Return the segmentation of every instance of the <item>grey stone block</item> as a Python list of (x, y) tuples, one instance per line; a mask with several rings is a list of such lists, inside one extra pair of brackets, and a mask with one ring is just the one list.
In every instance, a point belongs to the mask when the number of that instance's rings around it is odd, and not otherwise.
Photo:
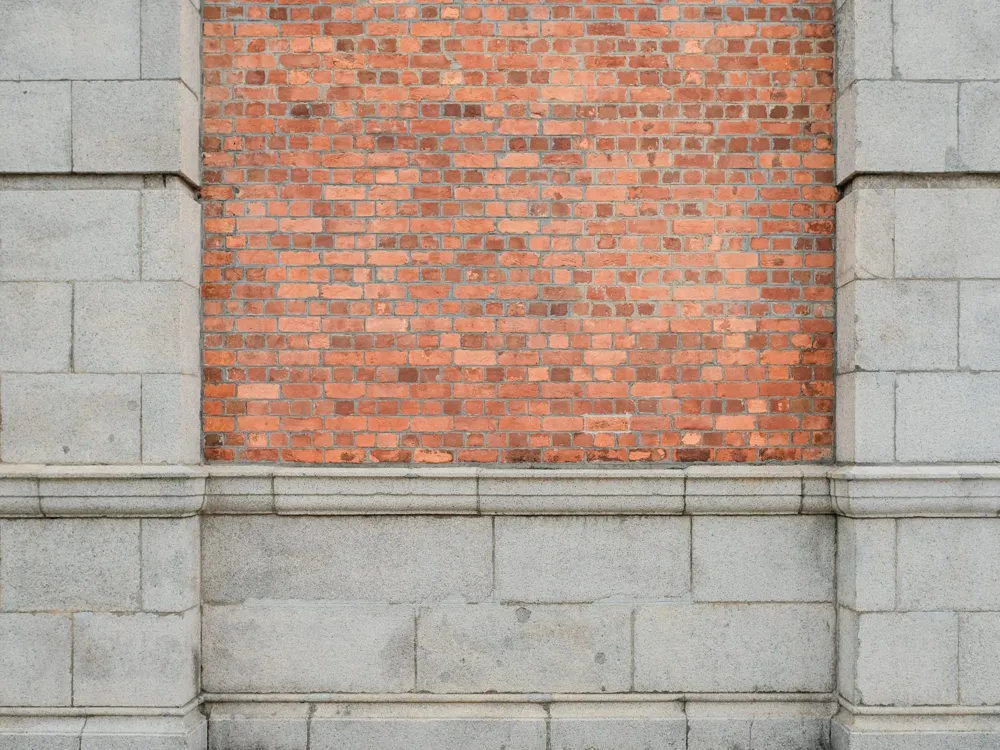
[(688, 718), (687, 743), (687, 750), (718, 750), (722, 748), (726, 750), (751, 750), (750, 720), (735, 720), (728, 718), (703, 717), (695, 718)]
[(201, 552), (200, 521), (198, 517), (171, 519), (141, 519), (141, 531), (142, 607), (145, 611), (166, 612), (182, 612), (200, 603), (200, 562)]
[(74, 305), (74, 362), (77, 372), (114, 373), (181, 373), (191, 375), (198, 374), (199, 296), (194, 288), (179, 282), (87, 282), (77, 284)]
[(138, 519), (21, 519), (0, 521), (0, 606), (6, 611), (65, 610), (107, 610), (124, 611), (140, 609), (140, 532)]
[(855, 189), (838, 201), (836, 226), (837, 238), (837, 284), (842, 285), (856, 279), (871, 278), (891, 278), (893, 274), (895, 212), (893, 190)]
[(550, 706), (550, 749), (558, 750), (686, 750), (686, 721), (680, 705), (675, 703), (581, 704), (557, 704)]
[(0, 750), (79, 750), (80, 736), (86, 719), (82, 717), (46, 717), (2, 716), (0, 720)]
[(203, 684), (205, 690), (216, 692), (407, 692), (414, 688), (414, 615), (411, 607), (388, 605), (262, 605), (256, 606), (204, 606), (203, 611)]
[(440, 606), (421, 610), (418, 617), (417, 689), (432, 692), (623, 692), (630, 688), (630, 608), (608, 605), (552, 605), (506, 606), (481, 604), (477, 605)]
[(308, 739), (308, 721), (312, 706), (306, 703), (280, 704), (216, 704), (209, 707), (209, 743), (212, 750), (243, 750), (247, 748), (265, 748), (269, 750), (306, 750)]
[(974, 370), (1000, 370), (1000, 349), (997, 345), (995, 330), (996, 323), (1000, 318), (1000, 281), (963, 281), (960, 285), (960, 330), (959, 335), (960, 363), (963, 368), (970, 368)]
[(715, 517), (705, 516), (692, 519), (692, 594), (695, 601), (833, 601), (834, 591), (835, 522), (828, 516), (748, 517)]
[(984, 171), (993, 172), (1000, 171), (1000, 125), (997, 121), (996, 113), (1000, 107), (1000, 82), (962, 84), (961, 88), (959, 110), (960, 140), (960, 153), (963, 166), (972, 171)]
[(681, 471), (661, 470), (654, 472), (631, 471), (627, 472), (589, 469), (553, 469), (481, 469), (478, 485), (479, 506), (483, 512), (522, 514), (550, 513), (557, 514), (589, 513), (594, 514), (623, 512), (657, 514), (681, 513), (684, 509), (684, 475)]
[(843, 372), (858, 369), (870, 371), (953, 369), (957, 366), (958, 304), (958, 284), (950, 281), (913, 281), (857, 280), (843, 287), (840, 292), (838, 311), (838, 368)]
[(1000, 460), (1000, 441), (996, 441), (997, 427), (1000, 423), (1000, 373), (911, 373), (897, 376), (897, 460), (905, 462), (924, 461), (991, 462)]
[[(141, 270), (142, 280), (182, 281), (196, 288), (200, 285), (201, 267), (201, 206), (193, 197), (189, 188), (178, 179), (169, 178), (165, 189), (145, 190), (142, 194), (142, 249)], [(186, 4), (188, 0), (178, 0)]]
[(834, 646), (834, 612), (832, 606), (824, 604), (655, 604), (637, 607), (635, 615), (635, 689), (639, 691), (693, 692), (820, 692), (832, 689)]
[[(0, 141), (5, 145), (0, 155), (0, 172), (25, 173), (52, 172), (68, 172), (71, 168), (70, 110), (70, 84), (66, 82), (32, 82), (16, 83), (0, 82)], [(0, 38), (0, 50), (4, 43)]]
[(1000, 704), (1000, 613), (959, 613), (960, 624), (959, 675), (961, 703), (969, 706), (996, 705)]
[(489, 598), (492, 590), (492, 557), (491, 520), (485, 518), (385, 517), (343, 517), (215, 516), (204, 519), (204, 587), (207, 602), (239, 602), (252, 599), (374, 600), (381, 602), (479, 601)]
[(954, 613), (907, 612), (863, 614), (858, 616), (858, 647), (856, 669), (856, 702), (866, 705), (899, 705), (906, 706), (954, 704), (958, 698), (958, 616)]
[(993, 0), (963, 0), (959, 3), (940, 2), (928, 3), (921, 0), (893, 0), (892, 11), (895, 28), (893, 40), (894, 62), (900, 76), (907, 79), (956, 79), (960, 80), (1000, 78), (1000, 16)]
[(691, 700), (686, 703), (688, 722), (687, 750), (829, 750), (829, 735), (830, 729), (829, 708), (822, 703), (768, 702), (763, 700), (728, 703)]
[(915, 278), (1000, 278), (1000, 236), (991, 229), (1000, 218), (1000, 190), (985, 188), (965, 188), (961, 189), (899, 189), (895, 196), (896, 227), (895, 236), (895, 266), (897, 275)]
[(901, 519), (898, 523), (898, 596), (900, 608), (910, 610), (995, 610), (1000, 608), (1000, 543), (1000, 519), (953, 519)]
[(548, 518), (533, 517), (496, 518), (496, 583), (499, 599), (509, 602), (589, 602), (601, 600), (661, 599), (682, 596), (688, 592), (690, 585), (690, 519), (652, 516), (622, 517), (585, 516)]
[(111, 79), (138, 78), (140, 65), (139, 3), (132, 0), (89, 0), (83, 3), (78, 0), (34, 0), (27, 2), (4, 0), (0, 5), (4, 20), (4, 33), (0, 38), (0, 76), (5, 79), (24, 80)]
[(858, 80), (871, 79), (889, 79), (893, 77), (892, 58), (892, 5), (881, 0), (848, 0), (837, 12), (837, 89), (845, 89)]
[(74, 171), (92, 172), (181, 174), (196, 184), (199, 180), (199, 110), (197, 97), (180, 81), (141, 81), (73, 82), (73, 151)]
[(838, 602), (856, 611), (885, 611), (894, 609), (896, 602), (896, 521), (892, 519), (853, 519), (837, 518), (837, 586)]
[(7, 706), (65, 706), (70, 704), (72, 699), (71, 664), (72, 641), (70, 620), (68, 616), (49, 614), (21, 614), (5, 613), (0, 615), (0, 704)]
[(89, 716), (82, 732), (80, 750), (207, 750), (207, 722), (196, 708), (184, 717), (174, 716)]
[(74, 616), (74, 704), (90, 706), (180, 706), (192, 700), (198, 693), (200, 625), (197, 608), (180, 614), (155, 614), (151, 613), (119, 614), (79, 613)]
[(686, 470), (685, 512), (691, 514), (728, 514), (767, 515), (789, 513), (798, 514), (803, 504), (803, 478), (800, 471), (793, 469), (784, 472), (772, 470), (761, 476), (742, 466), (695, 466)]
[(0, 280), (69, 281), (107, 279), (137, 279), (139, 270), (139, 195), (136, 191), (116, 190), (9, 190), (0, 192)]
[(938, 729), (924, 733), (908, 731), (864, 732), (849, 732), (835, 729), (833, 750), (994, 750), (1000, 742), (1000, 732), (956, 731), (942, 731)]
[(895, 439), (895, 374), (890, 372), (869, 372), (855, 371), (836, 376), (836, 448), (838, 461), (854, 463), (890, 463), (894, 461)]
[(432, 748), (441, 750), (547, 750), (545, 709), (535, 705), (479, 705), (335, 704), (318, 706), (311, 721), (309, 750), (371, 750), (375, 748)]
[(890, 81), (858, 81), (838, 97), (837, 136), (838, 140), (837, 179), (841, 184), (857, 173), (900, 172), (946, 172), (958, 166), (958, 83), (918, 83), (894, 80)]
[(346, 469), (331, 469), (320, 475), (310, 471), (301, 472), (289, 471), (277, 473), (273, 480), (275, 512), (287, 514), (314, 514), (347, 513), (357, 515), (376, 513), (472, 513), (477, 511), (476, 473), (474, 469), (463, 467), (435, 467), (432, 471), (386, 467), (367, 469), (357, 467)]
[(72, 287), (68, 284), (12, 282), (0, 282), (0, 320), (4, 321), (0, 329), (0, 372), (37, 372), (68, 371), (70, 363), (72, 305)]
[(838, 643), (836, 671), (838, 693), (851, 703), (858, 703), (856, 684), (858, 649), (858, 614), (853, 610), (843, 607), (838, 607), (837, 628)]
[(0, 454), (5, 463), (133, 463), (139, 460), (140, 380), (138, 376), (57, 374), (43, 375), (4, 375), (0, 403)]
[[(144, 464), (195, 464), (199, 462), (201, 451), (201, 379), (195, 375), (164, 375), (144, 374), (142, 378), (142, 459)], [(197, 343), (187, 342), (196, 354), (198, 350)]]
[(199, 92), (201, 87), (201, 34), (200, 15), (194, 5), (188, 0), (141, 0), (142, 44), (141, 58), (143, 79), (180, 79), (194, 92)]

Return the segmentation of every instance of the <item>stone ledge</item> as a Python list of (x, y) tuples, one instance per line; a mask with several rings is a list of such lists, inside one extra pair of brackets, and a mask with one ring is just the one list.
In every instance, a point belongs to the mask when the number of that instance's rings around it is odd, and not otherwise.
[(890, 709), (895, 712), (879, 715), (859, 715), (843, 707), (832, 721), (831, 734), (833, 750), (992, 750), (1000, 746), (1000, 716), (988, 714), (986, 709), (977, 714), (961, 715), (922, 715), (907, 713), (908, 709)]
[(183, 716), (165, 713), (148, 714), (112, 715), (98, 711), (85, 715), (68, 715), (0, 716), (0, 747), (41, 748), (48, 750), (94, 750), (113, 747), (117, 750), (203, 750), (207, 747), (207, 720), (197, 706)]

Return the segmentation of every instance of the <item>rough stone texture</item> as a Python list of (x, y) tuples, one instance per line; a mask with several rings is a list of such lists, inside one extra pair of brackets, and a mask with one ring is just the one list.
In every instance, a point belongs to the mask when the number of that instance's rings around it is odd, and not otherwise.
[(142, 81), (73, 82), (73, 162), (75, 171), (85, 172), (182, 174), (196, 184), (199, 179), (198, 148), (198, 99), (181, 81)]
[(142, 379), (142, 456), (144, 464), (198, 464), (201, 422), (199, 410), (201, 391), (201, 379), (195, 375), (167, 375), (143, 374)]
[(85, 4), (74, 0), (34, 0), (22, 2), (8, 0), (3, 3), (4, 33), (0, 38), (0, 78), (17, 80), (127, 79), (140, 77), (140, 3), (135, 0), (88, 0)]
[(959, 691), (962, 704), (972, 706), (1000, 704), (1000, 613), (959, 613)]
[[(146, 190), (142, 193), (142, 247), (141, 270), (143, 280), (182, 281), (193, 287), (198, 287), (200, 282), (201, 216), (201, 207), (184, 184), (176, 180), (168, 180), (164, 189)], [(178, 0), (186, 4), (187, 0)]]
[(893, 60), (899, 76), (906, 79), (968, 80), (1000, 78), (1000, 18), (993, 0), (964, 0), (958, 5), (946, 2), (927, 3), (922, 0), (893, 0), (892, 15), (895, 26), (893, 37)]
[(383, 605), (276, 605), (250, 606), (207, 606), (203, 608), (202, 645), (204, 659), (202, 677), (204, 690), (216, 692), (405, 692), (414, 688), (414, 616), (411, 607)]
[(892, 79), (893, 54), (892, 45), (885, 42), (892, 36), (892, 6), (880, 0), (847, 0), (837, 12), (837, 86), (841, 91), (861, 79)]
[(74, 361), (76, 372), (109, 373), (172, 373), (197, 374), (198, 296), (196, 289), (179, 282), (90, 282), (76, 284), (74, 307)]
[(309, 517), (244, 516), (205, 518), (204, 532), (204, 585), (207, 602), (239, 602), (252, 599), (372, 600), (385, 602), (480, 601), (489, 598), (492, 588), (492, 555), (491, 520), (476, 518), (380, 517), (323, 518)]
[(209, 727), (209, 746), (214, 750), (242, 750), (246, 748), (265, 748), (269, 750), (306, 750), (309, 732), (308, 719), (311, 707), (308, 703), (275, 705), (246, 703), (248, 704), (217, 704), (208, 707)]
[(135, 463), (140, 457), (140, 380), (138, 376), (112, 375), (44, 374), (40, 375), (3, 375), (3, 388), (0, 400), (0, 459), (12, 463)]
[(821, 703), (768, 702), (762, 701), (735, 703), (690, 701), (686, 705), (688, 723), (687, 750), (829, 750), (830, 709)]
[(915, 519), (900, 519), (898, 534), (898, 596), (901, 609), (918, 611), (939, 610), (996, 610), (1000, 601), (1000, 531), (1000, 519)]
[(692, 595), (695, 601), (832, 601), (834, 592), (835, 525), (833, 518), (820, 516), (780, 517), (706, 517), (692, 519)]
[(1000, 219), (1000, 188), (926, 189), (900, 189), (895, 191), (895, 269), (898, 276), (916, 278), (1000, 278), (1000, 237), (989, 228)]
[(0, 520), (0, 608), (6, 611), (27, 610), (96, 610), (127, 611), (140, 609), (140, 522), (136, 520), (113, 519)]
[[(1000, 106), (1000, 83), (995, 82), (962, 84), (959, 113), (960, 141), (960, 155), (963, 166), (970, 170), (996, 172), (1000, 171), (1000, 126), (997, 122), (996, 114)], [(994, 17), (993, 24), (997, 25), (995, 8), (992, 13)]]
[(553, 704), (550, 709), (550, 738), (547, 748), (554, 750), (687, 750), (686, 723), (683, 713), (677, 704), (632, 704)]
[(891, 519), (862, 519), (838, 518), (837, 523), (837, 594), (839, 603), (856, 611), (889, 611), (894, 609), (896, 604), (896, 521)]
[(0, 320), (4, 321), (0, 329), (0, 372), (51, 372), (68, 371), (70, 363), (72, 315), (72, 287), (68, 284), (44, 283), (0, 282)]
[(834, 615), (832, 606), (821, 604), (710, 604), (664, 605), (638, 606), (635, 617), (635, 689), (641, 691), (729, 692), (733, 691), (796, 692), (824, 691), (832, 688), (834, 645)]
[(995, 325), (1000, 318), (1000, 281), (963, 281), (960, 286), (960, 327), (959, 338), (961, 367), (976, 370), (1000, 370), (1000, 349), (997, 345)]
[[(71, 666), (72, 641), (70, 617), (63, 615), (2, 613), (0, 620), (0, 706), (64, 706), (70, 704), (72, 695)], [(0, 738), (0, 748), (4, 747), (4, 739)]]
[(610, 517), (552, 518), (526, 517), (500, 518), (496, 520), (496, 582), (498, 598), (507, 602), (590, 602), (594, 601), (674, 598), (687, 594), (690, 586), (690, 520), (681, 518), (639, 516), (619, 518)]
[(836, 673), (838, 694), (852, 703), (858, 703), (857, 682), (858, 635), (858, 614), (852, 610), (840, 606), (837, 611), (837, 666)]
[(837, 286), (862, 278), (889, 278), (893, 277), (895, 213), (894, 191), (888, 190), (854, 189), (837, 203)]
[(630, 690), (630, 611), (628, 607), (608, 605), (550, 605), (504, 606), (482, 604), (461, 606), (441, 606), (423, 609), (419, 613), (417, 630), (417, 689), (432, 692), (622, 692)]
[(137, 279), (139, 270), (139, 193), (134, 191), (111, 190), (0, 190), (0, 280), (69, 281), (111, 279)]
[[(35, 172), (67, 172), (71, 169), (70, 102), (70, 84), (66, 82), (44, 82), (35, 81), (20, 83), (0, 82), (0, 143), (5, 144), (0, 154), (0, 172), (30, 173)], [(3, 55), (4, 40), (0, 40), (0, 59)], [(5, 11), (10, 7), (9, 3), (4, 5)], [(0, 60), (0, 71), (4, 66)]]
[(838, 437), (837, 446), (837, 457), (840, 461), (862, 463), (892, 463), (895, 453), (895, 392), (896, 374), (891, 372), (868, 372), (856, 371), (838, 375), (836, 379), (837, 390), (836, 419)]
[(5, 716), (0, 718), (0, 749), (5, 750), (79, 750), (81, 734), (86, 718), (62, 718)]
[(952, 704), (958, 701), (958, 616), (951, 612), (900, 612), (858, 615), (858, 623), (856, 675), (856, 700), (859, 704), (908, 706)]
[(440, 750), (547, 750), (545, 711), (539, 706), (481, 706), (441, 705), (408, 707), (404, 704), (386, 707), (361, 705), (319, 706), (311, 722), (309, 750), (370, 750), (374, 748), (434, 748)]
[[(1000, 423), (1000, 374), (956, 372), (952, 373), (903, 373), (897, 377), (897, 459), (904, 462), (934, 461), (953, 462), (994, 462), (1000, 459), (1000, 443), (996, 439), (996, 425)], [(933, 409), (927, 408), (927, 404), (935, 404)]]
[(192, 92), (199, 92), (201, 87), (201, 31), (200, 16), (196, 7), (190, 0), (145, 0), (141, 5), (142, 47), (141, 55), (142, 75), (143, 79), (181, 79)]
[(201, 554), (200, 519), (196, 517), (174, 519), (143, 519), (141, 522), (142, 610), (156, 612), (181, 612), (200, 604)]

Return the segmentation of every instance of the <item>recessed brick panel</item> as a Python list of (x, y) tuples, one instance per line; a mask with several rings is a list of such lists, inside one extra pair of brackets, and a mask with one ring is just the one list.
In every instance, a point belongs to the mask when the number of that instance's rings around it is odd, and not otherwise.
[(380, 462), (818, 461), (831, 459), (833, 290), (832, 1), (765, 2), (382, 2), (204, 2), (204, 325), (206, 458), (233, 461)]

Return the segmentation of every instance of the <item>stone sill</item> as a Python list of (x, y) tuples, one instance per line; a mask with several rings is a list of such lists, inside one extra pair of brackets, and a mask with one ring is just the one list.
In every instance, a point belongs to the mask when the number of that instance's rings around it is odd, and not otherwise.
[(227, 465), (183, 466), (53, 466), (0, 464), (0, 517), (175, 517), (205, 514), (362, 515), (434, 514), (457, 515), (760, 515), (837, 514), (852, 517), (991, 517), (1000, 515), (1000, 466), (994, 464), (914, 466), (718, 465), (681, 468), (571, 469), (444, 467), (288, 467)]

